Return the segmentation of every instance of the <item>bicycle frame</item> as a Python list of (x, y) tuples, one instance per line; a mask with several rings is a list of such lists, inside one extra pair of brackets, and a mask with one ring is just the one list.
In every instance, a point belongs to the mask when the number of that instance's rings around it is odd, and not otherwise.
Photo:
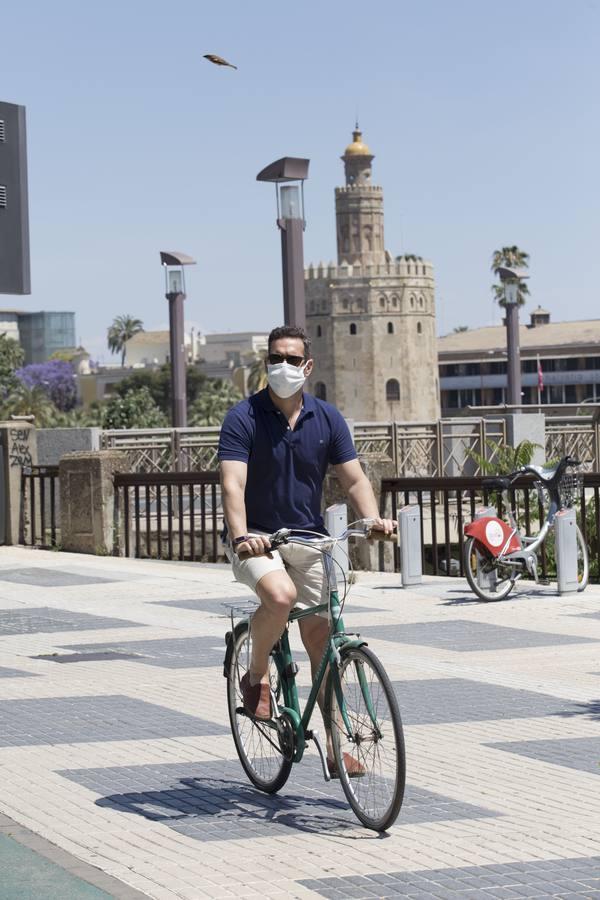
[[(517, 563), (526, 570), (532, 572), (537, 565), (536, 550), (541, 546), (554, 522), (555, 517), (560, 505), (560, 499), (557, 493), (553, 491), (550, 492), (550, 500), (546, 518), (537, 535), (531, 537), (520, 535), (514, 511), (508, 502), (508, 490), (502, 491), (510, 525), (513, 530), (511, 535), (516, 534), (523, 545), (521, 549), (508, 553), (500, 553), (497, 558), (498, 562), (505, 564)], [(540, 485), (536, 483), (536, 487), (539, 493)]]
[[(328, 601), (310, 609), (292, 611), (285, 629), (272, 654), (280, 679), (283, 703), (277, 704), (279, 714), (286, 713), (293, 723), (296, 741), (293, 761), (298, 762), (303, 758), (307, 740), (313, 739), (318, 744), (319, 740), (316, 732), (310, 730), (309, 726), (317, 701), (319, 693), (328, 674), (331, 676), (344, 727), (348, 737), (352, 739), (352, 729), (347, 715), (338, 668), (341, 650), (354, 647), (365, 646), (367, 642), (359, 637), (350, 637), (345, 633), (331, 552), (327, 550), (323, 555), (324, 577), (328, 585)], [(298, 670), (294, 662), (289, 640), (289, 624), (326, 611), (329, 615), (330, 627), (329, 639), (313, 680), (310, 692), (303, 711), (301, 710), (295, 676)], [(360, 671), (358, 675), (364, 698), (375, 728), (378, 727), (364, 674)], [(268, 728), (276, 727), (276, 721), (260, 723)]]

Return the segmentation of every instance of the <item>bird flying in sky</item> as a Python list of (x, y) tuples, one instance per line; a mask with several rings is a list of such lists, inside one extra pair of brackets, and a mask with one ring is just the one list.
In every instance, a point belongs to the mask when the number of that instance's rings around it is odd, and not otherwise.
[(217, 55), (213, 54), (205, 54), (204, 57), (206, 59), (217, 66), (221, 66), (230, 67), (237, 70), (237, 66), (233, 65), (223, 58)]

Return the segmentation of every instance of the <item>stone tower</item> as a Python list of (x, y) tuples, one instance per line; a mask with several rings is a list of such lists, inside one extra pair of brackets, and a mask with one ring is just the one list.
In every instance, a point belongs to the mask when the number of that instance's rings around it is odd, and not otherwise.
[(439, 418), (439, 392), (433, 268), (430, 262), (413, 255), (393, 258), (384, 246), (383, 189), (371, 183), (373, 157), (357, 126), (343, 156), (347, 184), (335, 190), (338, 263), (310, 265), (305, 273), (307, 329), (312, 339), (315, 370), (309, 387), (315, 395), (335, 404), (346, 417), (359, 421), (430, 421)]

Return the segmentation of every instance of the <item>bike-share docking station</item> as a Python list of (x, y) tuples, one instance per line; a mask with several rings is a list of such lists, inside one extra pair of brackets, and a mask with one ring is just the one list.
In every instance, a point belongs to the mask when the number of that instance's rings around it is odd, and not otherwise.
[[(406, 587), (422, 583), (422, 550), (420, 508), (415, 505), (408, 505), (400, 509), (398, 517), (398, 543), (400, 550), (400, 563), (402, 586)], [(347, 506), (343, 504), (336, 504), (327, 508), (325, 512), (325, 526), (329, 534), (333, 537), (343, 534), (347, 527)], [(346, 577), (349, 568), (348, 559), (348, 542), (344, 541), (334, 548), (333, 557), (340, 567)]]
[(575, 593), (580, 590), (578, 567), (578, 556), (576, 512), (574, 508), (567, 508), (558, 511), (555, 516), (554, 524), (555, 532), (555, 544), (558, 590), (559, 594)]

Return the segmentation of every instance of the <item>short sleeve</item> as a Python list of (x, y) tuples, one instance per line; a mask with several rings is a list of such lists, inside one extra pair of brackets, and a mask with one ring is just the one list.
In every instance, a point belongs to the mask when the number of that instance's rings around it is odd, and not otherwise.
[(230, 460), (248, 462), (252, 448), (253, 438), (253, 433), (250, 420), (239, 407), (234, 407), (227, 414), (223, 422), (220, 434), (218, 450), (218, 461)]
[(329, 453), (329, 464), (336, 465), (358, 458), (358, 456), (347, 423), (341, 414), (337, 409), (333, 408), (333, 414), (330, 421), (332, 432)]

